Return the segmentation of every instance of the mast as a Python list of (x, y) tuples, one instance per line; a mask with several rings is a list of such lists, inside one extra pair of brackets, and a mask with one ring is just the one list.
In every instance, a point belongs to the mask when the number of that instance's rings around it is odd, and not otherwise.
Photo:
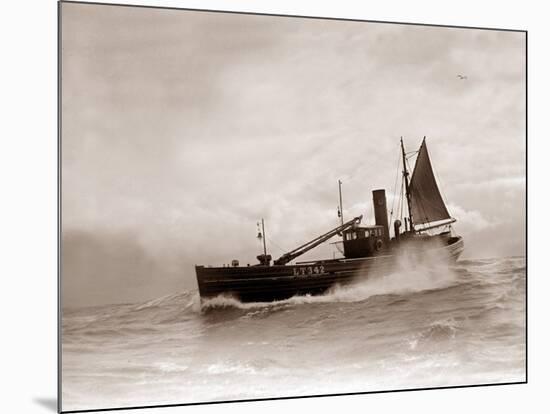
[(342, 196), (341, 187), (342, 183), (340, 179), (338, 180), (339, 188), (339, 206), (340, 210), (341, 226), (345, 225), (344, 224), (344, 221), (342, 203)]
[(264, 257), (268, 256), (267, 255), (266, 248), (266, 240), (264, 224), (264, 220), (262, 217), (262, 232), (263, 238), (262, 236), (263, 242)]
[(409, 227), (412, 232), (414, 228), (412, 217), (411, 202), (411, 198), (409, 184), (409, 177), (408, 179), (409, 174), (407, 170), (406, 157), (403, 141), (403, 139), (401, 136), (401, 146), (403, 162), (403, 174), (405, 182), (405, 189), (408, 209), (409, 215)]

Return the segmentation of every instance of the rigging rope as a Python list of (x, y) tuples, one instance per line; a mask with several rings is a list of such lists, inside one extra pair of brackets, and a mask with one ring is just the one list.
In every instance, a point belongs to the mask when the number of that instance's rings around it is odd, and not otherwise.
[[(416, 201), (424, 216), (424, 218), (422, 219), (426, 220), (427, 223), (429, 219), (426, 213), (426, 210), (424, 206), (422, 198), (419, 197)], [(419, 150), (415, 152), (418, 153), (421, 151)], [(411, 173), (411, 177), (412, 179), (412, 175)], [(410, 216), (410, 212), (409, 210), (409, 214)], [(416, 167), (416, 162), (415, 165)], [(422, 224), (424, 223), (419, 223)], [(410, 169), (410, 166), (409, 167)]]
[(393, 196), (392, 205), (390, 213), (390, 224), (392, 223), (392, 219), (394, 211), (395, 202), (397, 195), (397, 182), (399, 175), (399, 168), (401, 160), (401, 154), (398, 153), (398, 158), (395, 181), (393, 188)]
[(399, 198), (399, 202), (401, 210), (401, 214), (400, 212), (399, 217), (402, 221), (403, 219), (403, 206), (405, 203), (403, 200), (403, 188), (405, 185), (405, 177), (402, 177), (401, 180), (401, 197)]
[(287, 252), (289, 250), (286, 250), (282, 248), (277, 244), (270, 238), (266, 236), (265, 236), (266, 238), (270, 243), (271, 244), (278, 248), (283, 254)]

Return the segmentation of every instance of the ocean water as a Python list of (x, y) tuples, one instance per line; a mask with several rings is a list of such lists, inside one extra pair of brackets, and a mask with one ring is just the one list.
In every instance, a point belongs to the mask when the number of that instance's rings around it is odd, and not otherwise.
[(304, 296), (273, 303), (241, 303), (229, 297), (219, 297), (201, 303), (197, 291), (183, 291), (144, 303), (64, 310), (62, 320), (62, 410), (70, 410), (308, 395), (525, 381), (525, 339), (525, 258), (509, 258), (459, 261), (455, 265), (402, 270), (344, 287), (336, 287), (323, 296)]

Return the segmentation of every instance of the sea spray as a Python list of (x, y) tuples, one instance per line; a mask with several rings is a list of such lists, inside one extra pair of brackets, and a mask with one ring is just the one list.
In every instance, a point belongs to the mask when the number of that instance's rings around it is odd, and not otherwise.
[(294, 305), (337, 302), (356, 302), (363, 301), (373, 296), (380, 295), (396, 295), (407, 293), (417, 292), (448, 287), (458, 283), (458, 276), (449, 263), (430, 256), (419, 259), (412, 255), (402, 254), (397, 262), (389, 273), (379, 273), (375, 271), (365, 272), (365, 276), (359, 276), (350, 283), (343, 285), (336, 284), (325, 293), (321, 295), (298, 295), (284, 300), (269, 302), (254, 302), (244, 303), (229, 294), (221, 294), (215, 297), (203, 300), (201, 309), (205, 311), (218, 308), (227, 308), (232, 307), (242, 309), (252, 309), (260, 307), (274, 307), (286, 305), (290, 306)]

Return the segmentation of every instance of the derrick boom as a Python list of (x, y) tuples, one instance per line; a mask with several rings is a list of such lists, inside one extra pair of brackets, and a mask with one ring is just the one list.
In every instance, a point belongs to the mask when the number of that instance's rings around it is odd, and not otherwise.
[(362, 215), (352, 219), (347, 222), (312, 240), (302, 245), (291, 251), (284, 254), (279, 258), (274, 261), (274, 265), (284, 265), (288, 263), (298, 257), (322, 243), (328, 240), (334, 236), (351, 227), (360, 223), (362, 219)]

